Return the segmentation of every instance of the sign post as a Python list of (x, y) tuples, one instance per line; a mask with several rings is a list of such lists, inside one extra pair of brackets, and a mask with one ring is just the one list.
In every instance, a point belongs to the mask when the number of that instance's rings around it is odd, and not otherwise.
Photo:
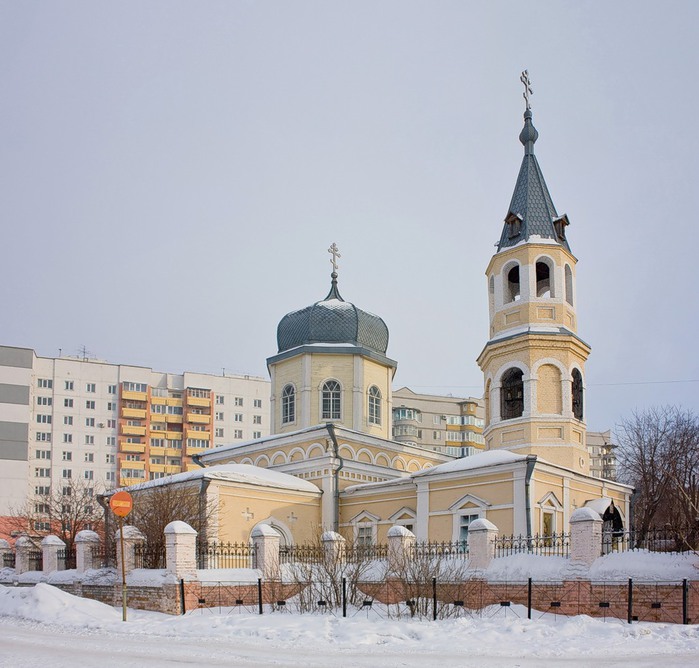
[(123, 518), (127, 516), (131, 511), (133, 507), (133, 500), (130, 494), (125, 491), (120, 491), (111, 496), (109, 504), (112, 511), (119, 519), (120, 548), (122, 572), (122, 603), (123, 621), (127, 621), (127, 591), (125, 565), (124, 539), (123, 532)]

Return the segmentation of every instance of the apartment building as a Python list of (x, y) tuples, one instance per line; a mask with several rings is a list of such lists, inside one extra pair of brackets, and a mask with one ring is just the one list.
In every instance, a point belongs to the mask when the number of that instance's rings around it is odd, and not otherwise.
[(132, 484), (195, 468), (192, 456), (218, 446), (263, 437), (270, 431), (270, 383), (262, 377), (235, 375), (215, 375), (187, 372), (180, 374), (161, 373), (146, 367), (115, 364), (93, 359), (60, 356), (56, 358), (42, 357), (27, 348), (0, 346), (0, 516), (8, 514), (28, 499), (45, 494), (70, 480), (83, 480), (99, 489)]
[(481, 399), (415, 393), (408, 386), (393, 391), (393, 439), (399, 442), (413, 444), (458, 457), (469, 456), (485, 449), (485, 443), (482, 435), (485, 422), (485, 414), (484, 405)]
[(588, 431), (586, 434), (586, 443), (588, 451), (590, 455), (590, 474), (595, 477), (615, 481), (617, 478), (617, 463), (615, 451), (617, 445), (612, 442), (611, 430), (603, 432), (594, 432)]

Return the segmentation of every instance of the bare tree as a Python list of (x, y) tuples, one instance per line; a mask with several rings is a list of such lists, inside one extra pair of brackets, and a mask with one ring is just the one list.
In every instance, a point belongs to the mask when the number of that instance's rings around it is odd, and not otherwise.
[(89, 481), (81, 479), (67, 479), (59, 486), (54, 486), (45, 494), (36, 495), (32, 500), (17, 508), (12, 509), (10, 524), (12, 531), (38, 539), (51, 534), (58, 536), (66, 543), (66, 549), (72, 552), (77, 532), (88, 528), (102, 534), (103, 528), (103, 513), (97, 501), (94, 485)]
[(675, 406), (653, 408), (637, 412), (617, 426), (618, 452), (621, 480), (634, 486), (636, 490), (633, 503), (634, 527), (643, 538), (651, 527), (668, 525), (681, 532), (692, 545), (696, 543), (699, 514), (699, 418), (692, 412)]

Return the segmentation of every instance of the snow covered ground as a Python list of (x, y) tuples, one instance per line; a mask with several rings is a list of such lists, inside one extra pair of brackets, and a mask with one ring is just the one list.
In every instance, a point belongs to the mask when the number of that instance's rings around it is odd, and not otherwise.
[(568, 618), (542, 615), (527, 621), (525, 608), (516, 607), (486, 611), (482, 617), (437, 621), (391, 621), (363, 612), (345, 620), (328, 615), (293, 615), (285, 613), (257, 615), (232, 611), (198, 611), (179, 618), (158, 613), (129, 610), (127, 622), (121, 621), (121, 609), (74, 597), (43, 582), (31, 587), (0, 587), (0, 666), (58, 668), (79, 665), (109, 667), (193, 665), (224, 666), (302, 666), (309, 668), (335, 666), (473, 667), (520, 666), (655, 666), (662, 664), (665, 668), (699, 666), (699, 627), (666, 624), (605, 622), (584, 616)]

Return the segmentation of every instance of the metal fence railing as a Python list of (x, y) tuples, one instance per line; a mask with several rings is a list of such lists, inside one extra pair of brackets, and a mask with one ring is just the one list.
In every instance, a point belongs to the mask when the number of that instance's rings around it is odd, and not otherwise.
[(602, 555), (611, 552), (620, 552), (636, 550), (645, 550), (653, 552), (680, 553), (694, 551), (697, 547), (692, 537), (688, 533), (678, 529), (667, 527), (662, 528), (652, 528), (644, 530), (635, 529), (612, 531), (603, 531), (602, 540)]
[(28, 566), (30, 571), (43, 571), (43, 555), (41, 550), (33, 550), (28, 553)]
[(215, 569), (252, 568), (256, 568), (256, 554), (254, 545), (241, 543), (219, 542), (212, 541), (212, 542), (197, 543), (196, 553), (197, 563), (197, 568), (202, 569)]
[(8, 552), (3, 555), (3, 567), (8, 568), (15, 568), (16, 554)]
[(532, 536), (514, 535), (497, 537), (494, 541), (495, 553), (495, 557), (503, 557), (523, 553), (527, 553), (545, 556), (556, 556), (569, 557), (570, 547), (570, 534), (564, 533), (558, 533), (544, 536), (536, 535)]
[(149, 545), (145, 543), (134, 545), (134, 564), (135, 568), (144, 569), (164, 569), (166, 565), (166, 556), (165, 545)]
[(116, 568), (116, 543), (113, 542), (107, 545), (103, 543), (93, 545), (91, 551), (93, 568), (97, 569), (104, 568)]
[(455, 542), (424, 542), (416, 543), (412, 548), (410, 554), (413, 558), (421, 558), (421, 559), (434, 557), (467, 559), (469, 555), (469, 549), (467, 541), (457, 541)]
[(59, 550), (57, 554), (58, 564), (58, 570), (70, 570), (76, 568), (76, 557), (75, 546), (73, 549), (69, 550), (66, 548)]

